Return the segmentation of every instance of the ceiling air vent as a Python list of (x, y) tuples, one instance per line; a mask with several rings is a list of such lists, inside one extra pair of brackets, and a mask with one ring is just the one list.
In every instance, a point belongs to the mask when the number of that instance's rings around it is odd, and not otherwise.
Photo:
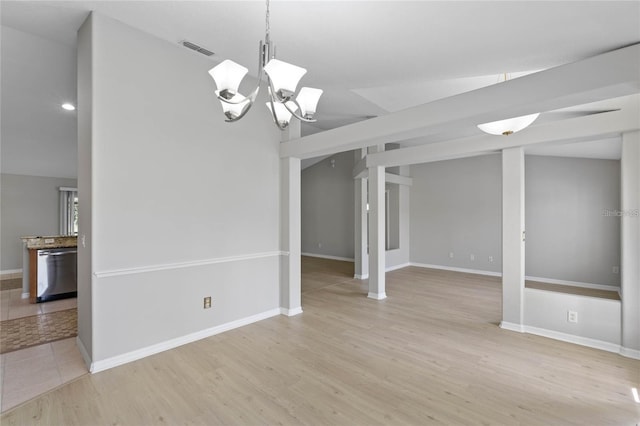
[(181, 42), (182, 45), (190, 49), (202, 54), (206, 56), (211, 56), (215, 53), (202, 47), (194, 43), (185, 40)]

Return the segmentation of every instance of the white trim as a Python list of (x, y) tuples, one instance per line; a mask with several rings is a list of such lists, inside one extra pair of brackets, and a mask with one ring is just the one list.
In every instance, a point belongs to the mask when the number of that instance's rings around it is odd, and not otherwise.
[(243, 318), (210, 328), (185, 335), (143, 348), (92, 363), (90, 369), (91, 373), (99, 372), (140, 359), (171, 349), (228, 331), (237, 328), (281, 314), (280, 308), (276, 308), (258, 314)]
[(512, 323), (503, 321), (502, 320), (499, 326), (499, 327), (503, 329), (516, 332), (523, 333), (525, 332), (525, 328), (526, 327), (521, 324)]
[(276, 251), (271, 252), (267, 252), (251, 254), (208, 259), (168, 264), (146, 266), (115, 270), (94, 272), (93, 275), (98, 278), (137, 274), (168, 270), (187, 268), (223, 263), (257, 259), (284, 255), (288, 255), (288, 252)]
[(621, 346), (619, 351), (620, 355), (630, 358), (640, 360), (640, 350), (631, 349), (627, 348)]
[[(597, 284), (555, 279), (529, 276), (525, 276), (525, 280), (553, 284), (602, 290), (611, 291), (615, 291), (619, 293), (620, 287), (611, 285)], [(490, 276), (501, 277), (502, 273), (498, 272), (479, 270), (464, 268), (439, 265), (418, 263), (410, 262), (408, 265), (425, 268), (445, 270), (466, 273), (476, 274)]]
[(291, 309), (281, 307), (280, 310), (280, 314), (283, 315), (291, 317), (302, 313), (303, 311), (301, 307), (299, 307)]
[(378, 300), (382, 300), (387, 298), (386, 293), (387, 292), (379, 293), (375, 293), (369, 292), (367, 297), (371, 299)]
[(404, 263), (396, 265), (386, 267), (385, 271), (388, 272), (404, 268), (410, 266), (410, 263), (406, 262), (408, 263)]
[(29, 292), (25, 292), (21, 294), (21, 299), (28, 299), (30, 297), (30, 293)]
[(67, 187), (59, 187), (59, 191), (76, 192), (78, 192), (78, 190), (77, 188)]
[(91, 359), (83, 343), (80, 339), (78, 335), (76, 338), (76, 344), (79, 350), (84, 361), (85, 365), (89, 371), (89, 372), (93, 373)]
[(354, 279), (359, 279), (361, 280), (368, 279), (369, 276), (367, 272), (366, 274), (354, 274)]
[(501, 277), (503, 273), (498, 272), (479, 270), (463, 268), (438, 265), (418, 263), (410, 262), (409, 265), (423, 268), (436, 269), (451, 271), (474, 274), (490, 276)]
[(527, 293), (534, 292), (532, 293), (540, 292), (560, 294), (564, 295), (568, 295), (572, 297), (583, 298), (595, 298), (599, 299), (603, 303), (613, 303), (621, 305), (621, 300), (611, 299), (594, 296), (570, 293), (558, 292), (551, 290), (532, 288), (525, 287), (525, 292)]
[(529, 276), (525, 276), (525, 280), (553, 284), (594, 289), (610, 291), (619, 291), (621, 287), (610, 285), (598, 284), (578, 282), (572, 281), (555, 279)]
[(620, 345), (604, 341), (560, 332), (531, 326), (526, 326), (525, 324), (524, 329), (526, 333), (532, 334), (579, 345), (616, 353), (621, 353), (621, 349)]
[(318, 254), (304, 252), (300, 255), (310, 257), (327, 259), (334, 260), (352, 262), (354, 262), (354, 259), (352, 258), (341, 257), (335, 256), (330, 255)]

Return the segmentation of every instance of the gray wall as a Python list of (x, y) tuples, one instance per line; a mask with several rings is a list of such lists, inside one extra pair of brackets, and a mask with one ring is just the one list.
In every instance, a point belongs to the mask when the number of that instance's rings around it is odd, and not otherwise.
[[(215, 87), (207, 72), (215, 63), (176, 44), (168, 43), (101, 15), (94, 13), (90, 28), (80, 32), (79, 55), (82, 80), (88, 87), (80, 87), (79, 98), (91, 87), (91, 115), (79, 116), (82, 138), (89, 138), (80, 156), (82, 162), (90, 155), (91, 164), (80, 167), (79, 179), (90, 177), (91, 205), (85, 206), (91, 213), (91, 229), (82, 228), (91, 245), (78, 249), (82, 252), (90, 250), (91, 272), (90, 277), (92, 332), (90, 341), (83, 341), (95, 362), (112, 363), (131, 352), (147, 348), (234, 321), (278, 310), (280, 250), (279, 231), (279, 132), (273, 124), (261, 98), (243, 121), (231, 125), (225, 122), (220, 105), (213, 92)], [(204, 296), (213, 296), (213, 308), (204, 310), (202, 305)]]
[[(614, 266), (620, 266), (620, 237), (619, 218), (602, 216), (603, 209), (620, 209), (620, 176), (619, 161), (553, 157), (525, 156), (526, 260), (526, 276), (604, 285), (619, 285), (619, 275), (612, 272)], [(499, 154), (417, 165), (411, 167), (414, 184), (411, 189), (411, 262), (495, 272), (501, 272), (501, 164)], [(454, 259), (449, 258), (449, 252), (454, 252)], [(475, 254), (475, 261), (470, 260), (470, 254)], [(493, 256), (493, 262), (489, 262), (488, 256)]]
[(620, 210), (620, 162), (616, 160), (601, 160), (553, 157), (527, 156), (525, 164), (526, 218), (526, 275), (531, 276), (588, 283), (619, 286), (621, 276), (612, 272), (614, 266), (620, 266), (620, 217), (604, 217), (603, 209)]
[[(301, 176), (301, 200), (302, 252), (353, 259), (354, 255), (354, 180), (352, 175), (354, 164), (354, 153), (350, 151), (332, 156), (303, 170)], [(335, 168), (331, 164), (331, 160), (335, 160)]]
[[(501, 271), (501, 155), (487, 155), (477, 157), (415, 165), (411, 167), (413, 185), (410, 190), (410, 223), (411, 241), (410, 262), (497, 272)], [(448, 256), (451, 251), (454, 255), (453, 260)], [(472, 253), (475, 257), (474, 262), (469, 258)], [(489, 262), (489, 256), (493, 256), (493, 262)]]
[(0, 228), (1, 238), (1, 258), (0, 271), (22, 269), (22, 244), (21, 237), (39, 235), (58, 235), (60, 222), (59, 187), (76, 187), (77, 181), (73, 179), (5, 174), (1, 174), (0, 179), (1, 208), (0, 212), (1, 222)]

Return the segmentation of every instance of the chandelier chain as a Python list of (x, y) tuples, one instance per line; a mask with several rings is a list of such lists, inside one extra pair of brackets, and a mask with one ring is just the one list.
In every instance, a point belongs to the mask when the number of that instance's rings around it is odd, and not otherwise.
[(266, 0), (266, 7), (265, 24), (266, 32), (265, 39), (266, 42), (270, 41), (270, 4), (269, 0)]

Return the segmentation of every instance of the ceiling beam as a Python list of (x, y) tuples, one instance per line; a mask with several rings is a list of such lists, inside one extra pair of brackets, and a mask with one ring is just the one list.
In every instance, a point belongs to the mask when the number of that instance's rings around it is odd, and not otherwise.
[(567, 142), (604, 137), (635, 130), (640, 128), (640, 95), (633, 95), (601, 103), (609, 106), (618, 105), (621, 109), (547, 123), (528, 128), (524, 131), (507, 136), (482, 135), (382, 152), (368, 155), (366, 159), (366, 167), (383, 166), (390, 167), (431, 162), (480, 155), (497, 151), (507, 148), (540, 144)]
[(640, 92), (640, 43), (582, 60), (479, 89), (356, 123), (282, 143), (280, 149), (280, 157), (297, 157), (302, 159), (341, 152), (372, 145), (400, 141), (421, 136), (440, 133), (463, 123), (467, 125), (494, 121), (506, 118), (547, 111), (634, 94)]

